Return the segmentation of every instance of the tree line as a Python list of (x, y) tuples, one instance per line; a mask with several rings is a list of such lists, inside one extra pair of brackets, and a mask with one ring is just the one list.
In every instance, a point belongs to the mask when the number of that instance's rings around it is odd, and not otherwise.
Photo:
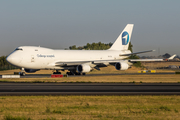
[(0, 71), (5, 70), (13, 69), (17, 69), (17, 67), (11, 65), (6, 61), (6, 57), (8, 56), (1, 56), (0, 59)]
[[(87, 43), (86, 45), (82, 46), (76, 47), (76, 45), (70, 46), (69, 49), (72, 50), (106, 50), (110, 48), (113, 44), (114, 43), (110, 43), (112, 42), (106, 44), (104, 43), (99, 42), (97, 43), (91, 43), (93, 44)], [(130, 41), (128, 49), (129, 50), (132, 52), (133, 52), (132, 49), (133, 46)]]
[(93, 44), (87, 43), (86, 45), (82, 46), (76, 47), (76, 45), (70, 46), (69, 49), (72, 50), (104, 50), (109, 49), (112, 45), (112, 43), (111, 42), (107, 44), (99, 42), (97, 43), (91, 43)]

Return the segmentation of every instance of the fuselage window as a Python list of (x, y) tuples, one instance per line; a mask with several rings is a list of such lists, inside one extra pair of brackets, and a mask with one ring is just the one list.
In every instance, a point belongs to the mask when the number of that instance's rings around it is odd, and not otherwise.
[(16, 48), (15, 51), (20, 50), (24, 50), (21, 48)]

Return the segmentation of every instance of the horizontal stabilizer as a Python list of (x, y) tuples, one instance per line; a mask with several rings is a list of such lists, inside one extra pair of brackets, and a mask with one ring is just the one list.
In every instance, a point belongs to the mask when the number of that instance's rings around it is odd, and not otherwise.
[(138, 52), (126, 54), (121, 54), (118, 56), (126, 56), (138, 54), (150, 52), (156, 51), (154, 50), (150, 50), (146, 51)]
[(172, 60), (176, 55), (176, 54), (166, 59), (129, 59), (130, 62), (145, 61), (161, 61)]
[(150, 61), (163, 61), (163, 59), (129, 59), (130, 62), (138, 62), (138, 61), (142, 62), (145, 61), (143, 62)]

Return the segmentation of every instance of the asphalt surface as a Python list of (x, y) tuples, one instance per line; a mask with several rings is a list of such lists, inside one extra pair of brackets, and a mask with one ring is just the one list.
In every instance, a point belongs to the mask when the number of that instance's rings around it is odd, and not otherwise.
[(180, 83), (144, 83), (140, 84), (132, 83), (0, 83), (0, 95), (49, 95), (180, 95)]

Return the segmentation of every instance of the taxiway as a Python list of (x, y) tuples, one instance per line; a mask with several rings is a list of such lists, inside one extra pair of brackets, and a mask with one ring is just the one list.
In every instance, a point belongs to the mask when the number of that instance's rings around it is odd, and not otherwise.
[(180, 84), (178, 83), (141, 83), (143, 84), (137, 83), (88, 83), (1, 83), (0, 86), (0, 95), (180, 95)]

